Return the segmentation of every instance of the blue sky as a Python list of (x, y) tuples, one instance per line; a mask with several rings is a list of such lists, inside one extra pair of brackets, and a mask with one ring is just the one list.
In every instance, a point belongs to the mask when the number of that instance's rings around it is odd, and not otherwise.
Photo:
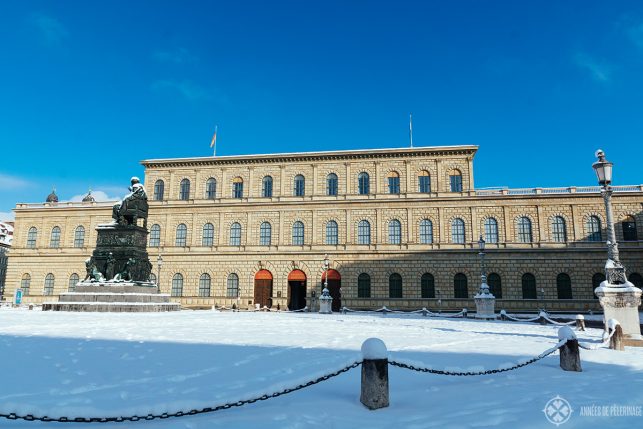
[(19, 202), (41, 202), (55, 185), (61, 199), (70, 199), (92, 189), (113, 197), (124, 194), (130, 175), (142, 175), (141, 159), (211, 155), (209, 145), (215, 124), (219, 124), (219, 155), (408, 146), (408, 113), (413, 111), (414, 143), (418, 146), (468, 144), (481, 146), (475, 160), (476, 187), (501, 186), (519, 187), (589, 185), (596, 183), (591, 167), (594, 151), (601, 147), (615, 164), (615, 184), (640, 184), (643, 142), (643, 3), (636, 1), (289, 1), (134, 1), (86, 2), (64, 0), (3, 2), (0, 17), (0, 148), (0, 218)]

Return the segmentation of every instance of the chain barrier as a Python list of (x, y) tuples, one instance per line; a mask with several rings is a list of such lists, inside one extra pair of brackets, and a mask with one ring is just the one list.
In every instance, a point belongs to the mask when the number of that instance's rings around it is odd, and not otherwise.
[(611, 339), (614, 335), (616, 331), (615, 329), (612, 329), (609, 335), (602, 342), (598, 343), (584, 343), (578, 342), (579, 347), (586, 350), (596, 350), (609, 344), (609, 343)]
[(201, 414), (214, 412), (242, 406), (274, 398), (291, 393), (322, 382), (346, 372), (357, 367), (362, 364), (362, 361), (357, 361), (341, 369), (318, 378), (298, 385), (294, 387), (281, 390), (271, 394), (264, 394), (255, 398), (236, 401), (216, 406), (171, 413), (154, 414), (112, 417), (62, 417), (36, 416), (32, 414), (20, 415), (16, 413), (0, 414), (0, 418), (11, 420), (38, 421), (45, 422), (72, 423), (108, 423), (133, 422), (147, 420), (166, 419), (176, 417), (191, 416)]
[(468, 312), (464, 310), (457, 313), (436, 313), (429, 310), (425, 308), (418, 310), (408, 311), (394, 310), (388, 309), (385, 305), (381, 308), (376, 310), (357, 310), (351, 309), (347, 307), (342, 307), (342, 313), (380, 313), (385, 314), (389, 313), (410, 315), (408, 314), (419, 314), (426, 315), (432, 317), (442, 317), (447, 318), (462, 317)]

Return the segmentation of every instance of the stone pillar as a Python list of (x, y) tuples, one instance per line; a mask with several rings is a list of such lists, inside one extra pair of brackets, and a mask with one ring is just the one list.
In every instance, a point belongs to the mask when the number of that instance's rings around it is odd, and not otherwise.
[(388, 358), (387, 349), (383, 341), (377, 338), (368, 338), (362, 345), (361, 349), (363, 358), (361, 380), (361, 389), (360, 402), (368, 408), (373, 410), (389, 406)]
[(566, 343), (559, 348), (560, 358), (560, 365), (563, 370), (567, 371), (582, 372), (579, 347), (578, 341), (572, 329), (568, 326), (564, 326), (559, 329), (558, 334), (559, 340), (567, 339)]

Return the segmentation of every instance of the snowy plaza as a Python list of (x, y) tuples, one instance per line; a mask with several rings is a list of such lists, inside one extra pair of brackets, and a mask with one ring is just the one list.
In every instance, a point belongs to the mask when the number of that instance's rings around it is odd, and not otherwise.
[[(388, 348), (390, 360), (450, 371), (477, 371), (509, 367), (534, 357), (557, 344), (559, 326), (397, 314), (339, 314), (194, 311), (131, 314), (46, 312), (4, 308), (0, 309), (0, 351), (5, 369), (0, 386), (0, 413), (12, 412), (57, 417), (92, 417), (158, 414), (215, 406), (272, 393), (314, 379), (361, 360), (360, 346), (369, 337), (381, 338)], [(557, 352), (525, 367), (506, 372), (479, 376), (449, 376), (421, 373), (390, 366), (390, 407), (371, 412), (360, 403), (360, 367), (320, 383), (276, 398), (211, 413), (146, 422), (108, 423), (100, 427), (180, 428), (241, 427), (288, 428), (327, 427), (339, 428), (510, 427), (554, 427), (542, 412), (549, 400), (559, 396), (569, 402), (573, 413), (563, 427), (631, 427), (641, 423), (640, 406), (643, 402), (643, 348), (632, 348), (617, 352), (604, 347), (594, 350), (581, 350), (583, 372), (561, 371)], [(602, 330), (590, 328), (577, 334), (581, 344), (600, 344)], [(1, 420), (0, 427), (34, 428), (60, 424)], [(629, 407), (627, 415), (617, 415), (613, 406)], [(612, 407), (611, 416), (601, 415), (607, 406)], [(76, 424), (72, 427), (89, 427), (89, 424)]]

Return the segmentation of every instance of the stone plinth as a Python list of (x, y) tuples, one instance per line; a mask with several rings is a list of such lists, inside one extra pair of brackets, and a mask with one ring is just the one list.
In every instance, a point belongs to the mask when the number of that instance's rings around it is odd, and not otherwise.
[(320, 305), (319, 313), (324, 314), (331, 314), (332, 312), (332, 303), (333, 299), (330, 295), (328, 288), (324, 288), (322, 292), (322, 294), (319, 299), (319, 307)]
[(604, 319), (607, 329), (607, 321), (611, 319), (617, 320), (620, 324), (622, 328), (624, 337), (623, 342), (626, 345), (643, 347), (643, 338), (641, 334), (638, 308), (641, 303), (641, 299), (642, 291), (629, 282), (621, 285), (612, 285), (604, 281), (600, 286), (595, 289), (595, 293), (599, 298), (600, 303), (604, 311)]
[[(117, 274), (121, 273), (127, 269), (130, 278), (125, 279), (140, 282), (147, 282), (153, 265), (150, 264), (146, 247), (148, 233), (146, 229), (135, 225), (102, 224), (97, 226), (97, 238), (96, 247), (92, 255), (92, 259), (98, 270), (102, 273), (106, 280), (112, 280)], [(126, 266), (131, 257), (135, 262), (131, 267)]]
[(484, 319), (488, 320), (491, 319), (496, 320), (495, 307), (495, 296), (487, 291), (487, 293), (480, 293), (474, 296), (474, 300), (476, 304), (476, 312), (475, 319)]

